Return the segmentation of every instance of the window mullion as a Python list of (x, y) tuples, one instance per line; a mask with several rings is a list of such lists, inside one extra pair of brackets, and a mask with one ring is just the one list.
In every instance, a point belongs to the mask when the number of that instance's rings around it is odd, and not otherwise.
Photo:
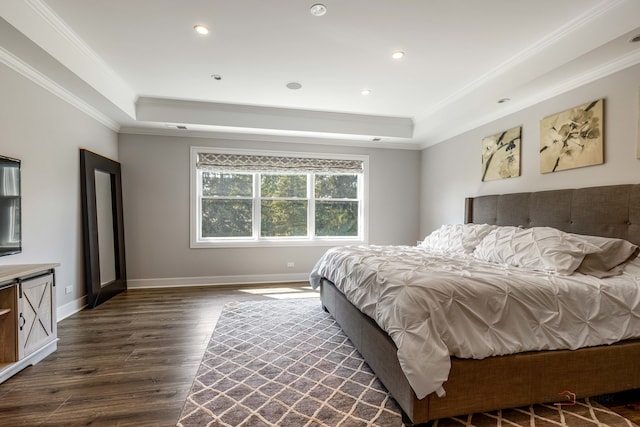
[(202, 224), (202, 208), (203, 204), (202, 202), (203, 196), (202, 175), (202, 171), (197, 170), (196, 187), (197, 187), (196, 192), (197, 197), (196, 198), (196, 211), (198, 212), (196, 220), (196, 230), (198, 239), (203, 239)]
[(261, 190), (260, 186), (261, 178), (260, 173), (253, 173), (254, 184), (253, 191), (253, 202), (254, 206), (253, 213), (253, 240), (260, 240), (261, 230)]
[(315, 239), (315, 174), (309, 172), (307, 182), (308, 186), (307, 187), (308, 213), (307, 211), (308, 219), (308, 234), (310, 239)]

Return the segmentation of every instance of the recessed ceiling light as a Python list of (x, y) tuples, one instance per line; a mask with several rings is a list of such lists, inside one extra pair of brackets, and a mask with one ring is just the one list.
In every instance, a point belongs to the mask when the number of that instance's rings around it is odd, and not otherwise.
[(301, 88), (302, 86), (300, 83), (296, 82), (290, 82), (286, 84), (286, 87), (292, 90), (297, 90)]
[(505, 103), (510, 101), (512, 99), (508, 98), (504, 98), (500, 99), (496, 102), (499, 103)]
[(369, 89), (363, 89), (361, 92), (362, 95), (367, 96), (365, 95), (369, 95), (371, 94), (371, 90)]
[(209, 33), (209, 29), (206, 26), (202, 25), (195, 25), (194, 28), (194, 30), (198, 33), (202, 35), (206, 35)]
[(398, 60), (403, 58), (405, 54), (403, 51), (396, 51), (392, 53), (392, 58)]
[(630, 41), (631, 43), (640, 42), (640, 34), (630, 39)]
[(326, 6), (323, 4), (313, 4), (310, 9), (310, 13), (315, 16), (322, 16), (326, 14), (327, 10)]

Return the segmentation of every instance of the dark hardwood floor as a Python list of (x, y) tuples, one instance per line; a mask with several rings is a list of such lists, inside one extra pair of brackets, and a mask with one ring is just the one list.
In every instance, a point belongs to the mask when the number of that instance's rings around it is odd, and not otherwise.
[(216, 287), (204, 287), (139, 290), (128, 290), (93, 310), (84, 310), (58, 323), (58, 350), (36, 365), (27, 368), (0, 386), (0, 426), (175, 426), (191, 386), (212, 331), (225, 303), (230, 301), (256, 299), (269, 299), (271, 295), (313, 292), (302, 284), (235, 289)]
[[(84, 310), (58, 323), (58, 350), (36, 365), (27, 368), (0, 386), (0, 426), (175, 426), (214, 326), (225, 304), (229, 301), (286, 297), (290, 294), (302, 295), (311, 292), (304, 284), (278, 286), (233, 288), (204, 287), (140, 290), (129, 290), (93, 310)], [(598, 400), (640, 425), (640, 393), (637, 391), (605, 396)]]

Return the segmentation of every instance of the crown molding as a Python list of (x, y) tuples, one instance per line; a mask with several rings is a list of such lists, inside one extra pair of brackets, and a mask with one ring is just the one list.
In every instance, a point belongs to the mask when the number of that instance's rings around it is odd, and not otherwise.
[(529, 98), (528, 105), (518, 108), (521, 109), (545, 100), (601, 79), (640, 63), (640, 50), (636, 50), (621, 56), (613, 61), (605, 63), (577, 75), (573, 77), (548, 88), (535, 96)]
[(121, 79), (78, 35), (47, 5), (42, 0), (24, 0), (25, 3), (47, 24), (52, 28), (85, 57), (89, 59), (97, 65), (102, 68), (115, 79)]
[(0, 47), (0, 62), (11, 69), (73, 106), (85, 114), (117, 133), (120, 129), (120, 125), (93, 107), (47, 77), (2, 47)]

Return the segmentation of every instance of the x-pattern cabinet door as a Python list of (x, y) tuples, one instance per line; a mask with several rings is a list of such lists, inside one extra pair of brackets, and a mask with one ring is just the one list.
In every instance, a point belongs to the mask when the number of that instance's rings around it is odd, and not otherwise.
[(23, 281), (21, 284), (21, 295), (18, 302), (19, 308), (19, 345), (18, 347), (19, 359), (27, 356), (47, 343), (55, 339), (56, 335), (56, 323), (54, 314), (55, 306), (55, 297), (54, 278), (53, 274), (47, 275)]

